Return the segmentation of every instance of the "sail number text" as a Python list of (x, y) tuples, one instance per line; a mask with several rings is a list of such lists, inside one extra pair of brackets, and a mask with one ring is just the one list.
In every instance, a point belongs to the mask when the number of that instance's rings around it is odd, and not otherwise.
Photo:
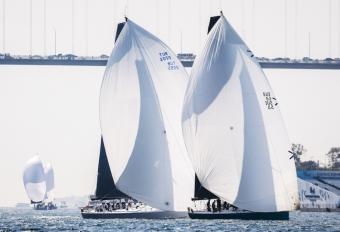
[(269, 110), (270, 109), (274, 109), (274, 106), (277, 106), (278, 104), (276, 100), (276, 98), (272, 97), (270, 92), (263, 92), (263, 96), (265, 97), (265, 103)]
[(168, 67), (168, 70), (177, 70), (180, 68), (175, 64), (177, 63), (173, 60), (172, 59), (170, 55), (169, 55), (167, 51), (163, 52), (159, 52), (160, 61), (162, 62), (166, 62)]

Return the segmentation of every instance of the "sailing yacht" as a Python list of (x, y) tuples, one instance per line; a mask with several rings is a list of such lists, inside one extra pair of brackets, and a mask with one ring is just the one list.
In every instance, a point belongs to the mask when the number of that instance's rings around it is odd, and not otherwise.
[(25, 166), (23, 176), (23, 180), (25, 188), (27, 194), (29, 199), (30, 199), (34, 209), (39, 210), (52, 210), (57, 208), (53, 201), (54, 177), (53, 166), (49, 163), (44, 163), (38, 155), (37, 155), (28, 160)]
[(118, 209), (112, 208), (104, 212), (90, 211), (83, 210), (82, 215), (89, 214), (107, 218), (178, 218), (187, 217), (187, 207), (190, 203), (194, 190), (194, 172), (185, 148), (181, 126), (181, 112), (185, 91), (188, 81), (188, 76), (184, 68), (171, 49), (156, 37), (127, 18), (125, 24), (119, 35), (106, 67), (100, 93), (100, 120), (104, 147), (115, 187), (130, 198), (130, 206)]
[(190, 218), (221, 219), (280, 219), (284, 220), (289, 218), (289, 211), (294, 210), (298, 202), (297, 179), (294, 161), (289, 153), (290, 145), (288, 136), (279, 109), (277, 100), (264, 73), (250, 50), (229, 23), (221, 12), (220, 16), (212, 17), (209, 26), (209, 33), (204, 49), (194, 62), (189, 83), (186, 92), (182, 118), (182, 129), (187, 150), (197, 177), (197, 183), (203, 186), (213, 196), (204, 196), (199, 199), (194, 198), (194, 207), (190, 208), (189, 213)]

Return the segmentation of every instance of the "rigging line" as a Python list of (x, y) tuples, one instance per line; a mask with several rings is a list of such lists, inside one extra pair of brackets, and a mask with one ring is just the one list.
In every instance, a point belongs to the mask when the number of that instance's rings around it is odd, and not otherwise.
[[(340, 57), (340, 14), (338, 14), (339, 18), (338, 19), (338, 57)], [(338, 1), (338, 8), (339, 6), (338, 12), (340, 12), (340, 1)]]
[(124, 11), (125, 9), (124, 16), (124, 17), (128, 17), (128, 12), (129, 0), (126, 0), (125, 8)]
[(295, 0), (295, 34), (294, 32), (295, 36), (294, 35), (295, 39), (294, 37), (295, 41), (295, 59), (297, 59), (297, 55), (298, 43), (297, 36), (298, 38), (298, 4), (299, 6), (298, 1), (300, 0)]
[(287, 21), (287, 0), (285, 0), (284, 3), (284, 15), (285, 13), (284, 18), (284, 32), (285, 36), (284, 41), (284, 57), (287, 57), (287, 32), (288, 28)]
[[(201, 0), (198, 0), (198, 48), (201, 49), (202, 43), (202, 38), (201, 34), (202, 34), (201, 28), (201, 24), (202, 12)], [(196, 53), (197, 55), (197, 52)]]
[(255, 0), (252, 0), (252, 48), (254, 51), (255, 47)]
[(89, 18), (88, 10), (89, 6), (88, 8), (88, 0), (86, 0), (85, 3), (85, 53), (87, 57), (88, 55), (88, 16)]
[(32, 0), (30, 0), (30, 16), (29, 14), (30, 20), (30, 56), (32, 56), (32, 39), (33, 41), (32, 36), (33, 36), (32, 29), (33, 25), (32, 27)]
[(75, 22), (74, 15), (74, 10), (75, 12), (74, 5), (75, 4), (74, 0), (72, 0), (72, 43), (71, 54), (74, 54), (74, 20)]
[(44, 56), (46, 56), (46, 0), (44, 0)]
[(171, 41), (171, 0), (168, 0), (168, 42), (170, 45)]
[(245, 39), (245, 35), (246, 37), (245, 32), (245, 0), (242, 0), (242, 4), (241, 9), (242, 7), (241, 11), (241, 15), (242, 19), (241, 17), (242, 31), (242, 36), (244, 41)]
[(156, 10), (155, 11), (155, 15), (156, 29), (156, 34), (159, 35), (159, 21), (158, 17), (159, 7), (159, 0), (154, 0), (156, 1), (155, 6)]
[(331, 39), (332, 35), (332, 0), (329, 0), (329, 52), (328, 56), (331, 57), (332, 57), (332, 37)]
[(6, 52), (6, 42), (5, 44), (6, 38), (6, 33), (5, 35), (6, 31), (6, 0), (4, 0), (2, 1), (3, 7), (3, 12), (2, 10), (3, 16), (3, 23), (2, 21), (3, 27), (2, 31), (3, 33), (3, 42), (2, 40), (3, 46), (3, 54), (7, 53)]

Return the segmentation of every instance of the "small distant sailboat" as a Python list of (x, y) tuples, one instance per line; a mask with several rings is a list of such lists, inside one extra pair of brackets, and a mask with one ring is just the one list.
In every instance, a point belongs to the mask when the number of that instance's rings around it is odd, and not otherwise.
[(203, 219), (275, 219), (284, 220), (289, 219), (289, 211), (294, 210), (298, 201), (297, 180), (294, 161), (288, 152), (290, 144), (278, 106), (276, 99), (265, 75), (249, 49), (221, 13), (220, 16), (212, 17), (209, 26), (209, 33), (206, 44), (201, 55), (195, 60), (185, 98), (182, 119), (183, 132), (186, 146), (196, 174), (198, 178), (196, 182), (202, 185), (207, 191), (216, 196), (200, 197), (201, 201), (195, 201), (196, 207), (189, 209), (189, 217)]
[(54, 187), (54, 175), (52, 166), (48, 163), (44, 164), (38, 155), (36, 155), (29, 160), (24, 168), (23, 179), (24, 184), (26, 192), (33, 205), (34, 209), (41, 210), (48, 210), (57, 209), (53, 202), (52, 191)]
[(29, 198), (33, 204), (42, 202), (44, 200), (46, 191), (46, 184), (44, 171), (43, 164), (39, 156), (35, 156), (29, 160), (26, 165), (24, 169), (23, 178), (23, 180), (26, 192)]
[(187, 73), (174, 53), (159, 39), (127, 18), (126, 22), (118, 38), (107, 65), (102, 84), (100, 98), (100, 117), (103, 140), (102, 146), (106, 151), (107, 160), (113, 179), (110, 186), (118, 195), (112, 196), (120, 199), (120, 207), (124, 198), (133, 202), (127, 207), (117, 209), (114, 204), (102, 202), (103, 206), (98, 210), (82, 208), (82, 216), (88, 218), (178, 218), (187, 217), (187, 207), (190, 203), (194, 190), (194, 173), (185, 148), (181, 127), (181, 108), (188, 79)]

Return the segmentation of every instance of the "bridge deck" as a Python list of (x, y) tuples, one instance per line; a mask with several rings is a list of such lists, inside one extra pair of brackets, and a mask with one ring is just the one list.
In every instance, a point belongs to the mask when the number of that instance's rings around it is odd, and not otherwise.
[[(59, 59), (61, 60), (43, 59), (0, 59), (0, 65), (60, 65), (83, 66), (106, 66), (107, 60), (65, 60)], [(259, 61), (262, 68), (281, 69), (340, 69), (340, 62), (328, 63), (320, 63), (286, 62), (263, 62)], [(193, 61), (182, 61), (183, 67), (192, 67)]]

